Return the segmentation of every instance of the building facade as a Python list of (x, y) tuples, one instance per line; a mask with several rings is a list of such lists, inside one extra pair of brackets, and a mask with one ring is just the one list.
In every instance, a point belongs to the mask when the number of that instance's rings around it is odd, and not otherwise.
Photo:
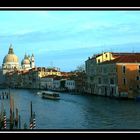
[(65, 82), (65, 88), (69, 91), (75, 91), (75, 80), (68, 80), (68, 78)]
[[(139, 79), (140, 63), (140, 53), (111, 53), (113, 54), (108, 53), (103, 53), (103, 54), (98, 55), (88, 59), (85, 63), (86, 63), (86, 72), (87, 78), (85, 86), (85, 92), (93, 94), (103, 95), (104, 96), (116, 97), (120, 97), (135, 98), (137, 95), (138, 97), (140, 81)], [(102, 55), (106, 56), (106, 54), (111, 58), (109, 59), (102, 56)]]

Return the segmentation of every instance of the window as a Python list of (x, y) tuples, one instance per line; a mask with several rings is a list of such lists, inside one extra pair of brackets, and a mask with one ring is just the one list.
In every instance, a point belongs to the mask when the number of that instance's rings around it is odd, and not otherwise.
[(126, 85), (126, 78), (123, 78), (123, 85)]
[(107, 73), (107, 68), (105, 66), (103, 69), (104, 74), (105, 73)]
[(100, 59), (99, 58), (98, 63), (100, 63)]
[(140, 74), (140, 64), (139, 66), (139, 70), (138, 70)]
[(98, 78), (98, 83), (101, 84), (101, 78)]
[(90, 79), (92, 81), (95, 79), (91, 76)]
[(139, 75), (138, 77), (137, 75), (136, 80), (140, 80)]
[(104, 84), (108, 84), (108, 78), (104, 78), (103, 81)]
[(110, 78), (110, 84), (114, 84), (114, 78)]
[(107, 55), (106, 53), (106, 57), (107, 59)]
[(125, 75), (126, 72), (126, 68), (127, 67), (123, 66), (122, 70)]

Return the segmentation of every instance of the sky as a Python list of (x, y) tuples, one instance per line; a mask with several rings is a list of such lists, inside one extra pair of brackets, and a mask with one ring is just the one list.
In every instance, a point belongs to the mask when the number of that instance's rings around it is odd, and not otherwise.
[(1, 66), (3, 61), (4, 56), (8, 53), (9, 46), (12, 44), (15, 54), (19, 57), (20, 63), (26, 53), (30, 55), (34, 53), (36, 66), (48, 67), (49, 66), (59, 67), (61, 71), (71, 71), (76, 69), (78, 65), (84, 64), (87, 59), (95, 54), (100, 53), (107, 51), (116, 52), (140, 52), (140, 11), (114, 10), (105, 10), (98, 11), (100, 10), (78, 10), (65, 10), (46, 10), (36, 11), (38, 10), (30, 11), (16, 11), (12, 10), (4, 11), (0, 10), (0, 64)]

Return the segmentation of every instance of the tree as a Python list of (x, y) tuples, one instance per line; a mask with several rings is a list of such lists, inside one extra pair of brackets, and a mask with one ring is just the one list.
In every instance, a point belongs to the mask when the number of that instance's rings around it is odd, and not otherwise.
[(80, 64), (82, 65), (77, 66), (75, 71), (78, 72), (84, 72), (85, 70), (85, 64)]

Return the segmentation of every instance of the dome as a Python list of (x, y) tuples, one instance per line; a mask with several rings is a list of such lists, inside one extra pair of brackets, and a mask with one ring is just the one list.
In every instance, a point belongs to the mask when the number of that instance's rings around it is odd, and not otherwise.
[(19, 61), (18, 62), (18, 57), (14, 54), (8, 54), (4, 57), (3, 62), (4, 63), (13, 62), (18, 63)]
[(18, 58), (14, 53), (12, 46), (12, 44), (10, 44), (9, 50), (7, 55), (4, 57), (3, 62), (4, 63), (12, 62), (17, 63), (18, 63)]
[(29, 59), (23, 59), (22, 62), (22, 64), (30, 64), (30, 63)]

